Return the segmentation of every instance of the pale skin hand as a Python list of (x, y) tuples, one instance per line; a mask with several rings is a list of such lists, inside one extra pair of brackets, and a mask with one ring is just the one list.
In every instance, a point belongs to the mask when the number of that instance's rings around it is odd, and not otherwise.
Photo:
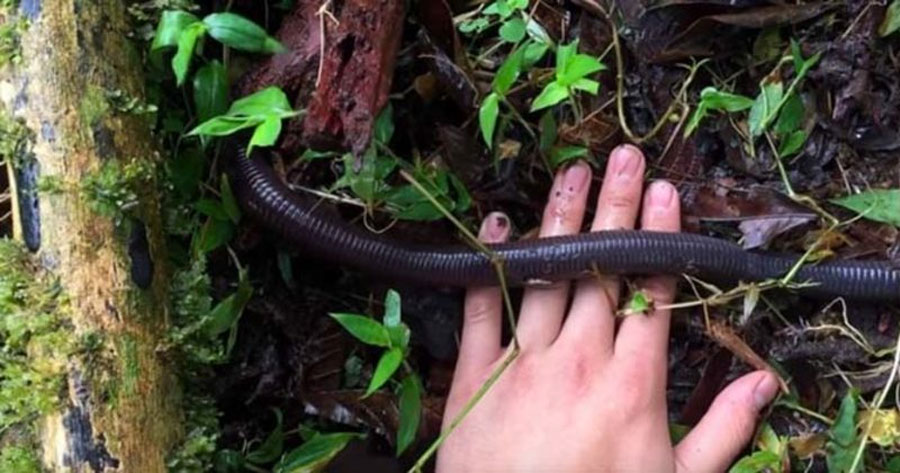
[[(665, 394), (670, 311), (658, 310), (646, 316), (629, 316), (617, 324), (613, 315), (620, 298), (620, 281), (613, 276), (525, 291), (516, 329), (522, 352), (440, 448), (437, 472), (724, 472), (752, 436), (759, 411), (774, 398), (779, 385), (773, 375), (762, 370), (742, 376), (721, 392), (699, 424), (675, 447), (669, 437)], [(680, 212), (676, 189), (666, 181), (651, 184), (642, 200), (645, 160), (638, 149), (625, 145), (611, 154), (591, 231), (634, 228), (640, 213), (640, 229), (679, 232)], [(502, 299), (498, 288), (472, 288), (467, 293), (460, 353), (444, 417), (445, 429), (508, 353), (501, 345)], [(543, 218), (541, 237), (578, 233), (584, 217), (590, 178), (590, 167), (580, 162), (557, 175)], [(670, 277), (653, 277), (640, 284), (659, 306), (672, 301), (676, 282)], [(508, 237), (508, 223), (501, 214), (491, 214), (483, 223), (479, 238), (487, 242), (502, 242)]]

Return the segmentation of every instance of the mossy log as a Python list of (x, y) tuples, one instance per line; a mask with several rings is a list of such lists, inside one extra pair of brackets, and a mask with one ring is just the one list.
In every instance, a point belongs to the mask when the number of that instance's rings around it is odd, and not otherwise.
[(67, 380), (57, 410), (38, 421), (37, 430), (44, 467), (51, 471), (96, 472), (165, 472), (166, 456), (181, 436), (180, 391), (172, 365), (156, 350), (166, 332), (168, 280), (155, 168), (160, 159), (151, 134), (151, 117), (134, 103), (143, 103), (144, 81), (140, 49), (128, 38), (134, 30), (124, 1), (116, 0), (22, 0), (18, 13), (25, 21), (19, 32), (17, 59), (3, 67), (0, 91), (7, 119), (19, 120), (28, 130), (27, 146), (15, 146), (16, 180), (20, 222), (19, 232), (45, 271), (57, 281), (67, 300), (66, 317), (76, 344), (91, 339), (90, 349), (75, 350), (60, 368)]

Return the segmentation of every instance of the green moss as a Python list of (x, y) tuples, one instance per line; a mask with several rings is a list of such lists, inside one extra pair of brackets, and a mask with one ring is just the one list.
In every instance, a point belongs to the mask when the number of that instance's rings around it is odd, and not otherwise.
[(209, 396), (187, 395), (183, 406), (186, 417), (185, 428), (185, 440), (173, 451), (167, 462), (169, 473), (204, 473), (212, 470), (213, 461), (219, 436), (219, 412), (216, 408), (213, 400)]
[(31, 136), (31, 132), (20, 119), (14, 119), (4, 110), (0, 110), (0, 160), (9, 160), (16, 166), (26, 154)]
[(124, 334), (119, 339), (121, 383), (121, 393), (130, 396), (135, 394), (140, 373), (140, 369), (137, 348), (137, 343), (134, 337), (130, 335)]
[(34, 450), (30, 448), (23, 448), (25, 447), (11, 445), (3, 448), (0, 452), (0, 471), (7, 473), (40, 473), (42, 470), (38, 459)]
[(81, 190), (91, 209), (100, 214), (114, 219), (119, 223), (133, 209), (138, 205), (139, 201), (138, 193), (142, 185), (152, 178), (152, 165), (146, 161), (136, 160), (123, 165), (116, 161), (110, 161), (103, 164), (99, 170), (88, 175), (81, 185)]
[(106, 115), (110, 108), (106, 91), (101, 87), (89, 85), (86, 90), (80, 102), (80, 114), (85, 123), (90, 126), (93, 125), (100, 119)]
[(22, 33), (27, 27), (27, 23), (25, 19), (21, 17), (16, 13), (19, 4), (19, 0), (2, 0), (0, 3), (0, 68), (10, 64), (17, 64), (21, 61), (20, 48), (20, 37)]
[(57, 284), (44, 278), (37, 270), (24, 248), (18, 243), (5, 239), (0, 241), (0, 342), (0, 431), (15, 425), (28, 423), (39, 416), (55, 409), (60, 404), (60, 394), (64, 386), (66, 359), (74, 352), (75, 346), (63, 315), (69, 306)]

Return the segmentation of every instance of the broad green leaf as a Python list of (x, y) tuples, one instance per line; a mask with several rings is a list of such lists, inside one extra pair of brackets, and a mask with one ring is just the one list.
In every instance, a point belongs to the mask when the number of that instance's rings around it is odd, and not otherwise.
[(530, 68), (535, 64), (542, 59), (550, 47), (550, 43), (528, 42), (522, 46), (522, 53), (520, 64), (521, 69), (526, 70)]
[(881, 37), (884, 37), (892, 34), (900, 29), (900, 0), (893, 0), (885, 13), (884, 19), (879, 28), (878, 32)]
[(268, 147), (275, 144), (282, 130), (282, 118), (278, 116), (270, 116), (257, 126), (253, 134), (249, 143), (248, 152), (252, 151), (253, 147)]
[(222, 203), (222, 206), (228, 217), (233, 223), (238, 224), (241, 218), (241, 212), (234, 195), (227, 174), (223, 173), (220, 179), (220, 191)]
[(557, 123), (552, 111), (547, 111), (542, 116), (539, 122), (540, 135), (539, 140), (539, 148), (542, 152), (546, 152), (550, 151), (557, 141), (558, 135)]
[(877, 189), (863, 192), (838, 199), (832, 200), (833, 203), (849, 209), (861, 214), (868, 219), (893, 225), (900, 228), (900, 189)]
[(274, 468), (274, 473), (317, 473), (321, 471), (352, 440), (364, 438), (364, 435), (355, 433), (333, 433), (329, 434), (317, 434), (299, 447), (289, 452)]
[(779, 115), (775, 125), (774, 130), (777, 134), (782, 135), (788, 134), (797, 130), (801, 125), (805, 116), (805, 109), (802, 98), (796, 94), (792, 94), (786, 101)]
[(395, 129), (393, 117), (393, 110), (392, 106), (389, 102), (378, 115), (373, 127), (373, 137), (376, 142), (386, 145), (390, 142), (394, 134)]
[(517, 79), (521, 71), (520, 69), (523, 55), (521, 48), (510, 54), (500, 67), (495, 75), (492, 85), (493, 91), (502, 96), (508, 92)]
[(551, 36), (550, 36), (542, 25), (530, 17), (526, 24), (526, 32), (528, 36), (536, 42), (546, 46), (554, 44)]
[(228, 242), (232, 237), (234, 233), (234, 225), (229, 221), (210, 218), (199, 230), (199, 235), (197, 240), (197, 251), (203, 254), (208, 253), (220, 247)]
[(256, 126), (263, 121), (263, 119), (252, 117), (240, 117), (220, 116), (207, 121), (198, 126), (189, 132), (187, 136), (227, 136), (242, 130)]
[(181, 149), (178, 155), (166, 162), (167, 173), (176, 190), (184, 197), (188, 199), (192, 198), (196, 193), (203, 176), (206, 161), (206, 157), (202, 150), (196, 147), (188, 147)]
[(742, 458), (729, 469), (729, 473), (759, 473), (781, 471), (781, 458), (776, 454), (770, 451), (757, 451), (752, 454)]
[(761, 31), (754, 42), (753, 47), (753, 57), (755, 61), (761, 63), (773, 60), (780, 56), (782, 48), (782, 40), (779, 27), (768, 27)]
[(242, 51), (271, 54), (283, 52), (287, 49), (274, 38), (270, 37), (262, 27), (242, 16), (231, 13), (215, 13), (207, 16), (203, 19), (203, 23), (207, 26), (210, 36), (228, 46)]
[(457, 196), (456, 201), (455, 211), (462, 212), (468, 211), (472, 203), (472, 199), (470, 194), (461, 180), (452, 173), (448, 173), (450, 183)]
[(698, 105), (688, 122), (685, 128), (684, 135), (685, 137), (689, 137), (699, 126), (701, 122), (707, 115), (708, 111), (708, 107), (705, 103), (701, 101)]
[(500, 38), (509, 43), (517, 43), (526, 37), (526, 25), (523, 19), (518, 17), (515, 17), (503, 23), (499, 30), (499, 34)]
[(178, 41), (178, 50), (172, 61), (173, 70), (176, 76), (177, 84), (179, 87), (183, 84), (190, 67), (197, 41), (205, 32), (205, 26), (201, 23), (195, 23), (188, 26), (181, 34)]
[(566, 163), (588, 156), (589, 152), (587, 148), (580, 146), (560, 146), (552, 149), (550, 155), (550, 164), (555, 169)]
[(749, 121), (750, 132), (753, 137), (757, 137), (763, 134), (766, 130), (777, 112), (779, 104), (783, 97), (783, 83), (779, 82), (765, 84), (754, 102), (750, 112)]
[(200, 19), (194, 15), (188, 12), (177, 10), (167, 10), (162, 13), (151, 47), (151, 51), (155, 51), (167, 47), (176, 47), (183, 31), (189, 26), (195, 23), (199, 23)]
[(530, 0), (507, 0), (506, 4), (507, 3), (511, 9), (516, 10), (523, 10), (527, 8)]
[(328, 314), (333, 318), (352, 335), (364, 343), (370, 345), (384, 347), (386, 348), (390, 346), (390, 338), (387, 329), (376, 321), (370, 318), (361, 315), (341, 313), (333, 313)]
[(554, 81), (548, 84), (533, 102), (530, 111), (532, 112), (555, 105), (569, 97), (569, 90), (558, 82)]
[(570, 60), (577, 52), (578, 41), (577, 39), (566, 45), (561, 45), (557, 48), (555, 72), (557, 78), (563, 77), (565, 74), (566, 68)]
[(410, 374), (402, 381), (400, 390), (399, 403), (399, 425), (397, 433), (397, 448), (396, 453), (398, 457), (410, 446), (415, 439), (421, 416), (421, 397), (422, 391), (420, 382), (415, 374)]
[(805, 131), (801, 130), (797, 130), (788, 135), (782, 142), (779, 148), (779, 157), (784, 158), (797, 153), (801, 150), (807, 139), (807, 135)]
[(584, 78), (576, 81), (570, 86), (574, 89), (581, 90), (589, 93), (593, 95), (597, 95), (599, 88), (599, 82), (589, 79)]
[(229, 217), (221, 202), (208, 198), (204, 198), (194, 203), (194, 208), (203, 215), (222, 221), (230, 221)]
[(499, 95), (494, 91), (485, 98), (479, 110), (479, 123), (483, 138), (489, 148), (493, 148), (493, 139), (499, 112)]
[(279, 409), (272, 409), (276, 417), (276, 425), (274, 429), (260, 445), (246, 455), (246, 461), (259, 465), (271, 463), (280, 457), (283, 451), (284, 442), (283, 421), (282, 414)]
[(392, 347), (396, 347), (402, 349), (404, 352), (408, 348), (411, 332), (409, 328), (406, 324), (400, 323), (399, 325), (386, 327), (389, 334), (390, 342)]
[(701, 102), (708, 108), (712, 110), (721, 110), (729, 112), (739, 112), (751, 108), (755, 101), (745, 96), (720, 91), (713, 87), (706, 87), (701, 93)]
[(793, 64), (796, 72), (798, 75), (804, 68), (804, 60), (799, 44), (795, 39), (791, 39), (790, 46), (791, 44), (791, 52)]
[(377, 364), (369, 385), (364, 396), (369, 396), (385, 384), (401, 365), (403, 358), (403, 350), (398, 347), (390, 349), (383, 353)]
[(233, 116), (266, 117), (274, 115), (278, 115), (284, 118), (296, 113), (292, 109), (290, 102), (285, 93), (278, 87), (272, 87), (266, 88), (235, 101), (228, 110), (228, 115)]
[(624, 310), (625, 315), (646, 315), (652, 310), (653, 304), (653, 299), (648, 294), (643, 291), (634, 291), (626, 305), (625, 312)]
[(856, 470), (851, 468), (856, 452), (860, 446), (861, 439), (857, 432), (857, 424), (856, 420), (857, 410), (857, 392), (851, 389), (843, 398), (835, 421), (829, 432), (829, 440), (826, 445), (826, 461), (829, 473), (855, 473), (859, 471), (865, 471), (861, 461)]
[(383, 325), (386, 327), (390, 327), (399, 326), (401, 322), (401, 299), (399, 293), (392, 289), (387, 291), (384, 302), (385, 308), (383, 318)]
[(559, 82), (566, 86), (571, 85), (581, 79), (586, 77), (591, 74), (605, 69), (605, 66), (595, 57), (584, 54), (575, 54), (569, 58), (561, 75), (558, 74), (557, 78)]
[(228, 108), (228, 93), (229, 89), (227, 72), (221, 62), (214, 60), (199, 69), (194, 75), (193, 84), (193, 98), (199, 122), (204, 122), (214, 117), (224, 114)]
[(238, 287), (235, 293), (222, 300), (211, 310), (210, 315), (205, 326), (206, 333), (211, 337), (217, 336), (231, 329), (238, 321), (247, 303), (253, 295), (253, 289), (249, 282), (248, 274), (246, 269), (241, 269), (239, 279)]

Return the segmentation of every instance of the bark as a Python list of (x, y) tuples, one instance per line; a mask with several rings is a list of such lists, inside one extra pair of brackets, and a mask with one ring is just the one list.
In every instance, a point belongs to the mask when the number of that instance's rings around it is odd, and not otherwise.
[[(103, 471), (164, 472), (166, 455), (181, 436), (180, 391), (172, 366), (155, 350), (167, 330), (166, 311), (168, 282), (164, 266), (166, 260), (153, 167), (159, 158), (152, 139), (150, 118), (117, 105), (115, 97), (144, 99), (141, 52), (127, 37), (133, 31), (124, 3), (118, 0), (46, 0), (22, 2), (21, 12), (29, 22), (20, 37), (22, 62), (4, 69), (0, 89), (6, 113), (22, 120), (31, 133), (30, 160), (19, 156), (17, 162), (33, 162), (34, 178), (21, 182), (16, 171), (19, 194), (34, 195), (33, 183), (52, 178), (62, 190), (37, 193), (37, 211), (20, 225), (37, 229), (27, 242), (47, 270), (57, 276), (71, 306), (67, 312), (76, 338), (89, 334), (102, 342), (90, 355), (69, 357), (66, 369), (68, 388), (57, 411), (38, 422), (43, 462), (50, 471), (99, 472)], [(104, 166), (120, 170), (133, 165), (151, 170), (133, 181), (137, 205), (123, 211), (124, 219), (98, 212), (84, 192), (84, 184)]]

